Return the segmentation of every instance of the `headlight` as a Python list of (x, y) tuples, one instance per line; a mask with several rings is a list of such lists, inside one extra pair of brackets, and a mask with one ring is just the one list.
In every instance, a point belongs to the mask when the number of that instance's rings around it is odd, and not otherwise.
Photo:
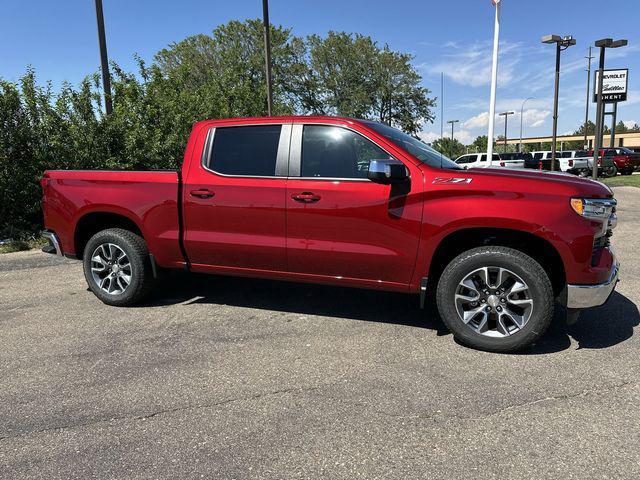
[(615, 210), (615, 207), (617, 203), (615, 199), (595, 199), (573, 198), (571, 200), (571, 206), (575, 212), (584, 217), (592, 219), (598, 219), (605, 220), (609, 218)]
[(576, 213), (588, 219), (602, 222), (602, 230), (595, 236), (598, 237), (604, 235), (610, 230), (616, 227), (617, 223), (616, 208), (617, 203), (615, 199), (595, 199), (571, 198), (571, 207)]

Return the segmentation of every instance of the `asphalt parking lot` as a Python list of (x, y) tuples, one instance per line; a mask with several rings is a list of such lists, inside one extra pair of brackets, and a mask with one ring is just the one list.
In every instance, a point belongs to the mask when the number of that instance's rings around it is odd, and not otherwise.
[(404, 295), (244, 279), (177, 275), (162, 283), (152, 300), (142, 308), (119, 309), (103, 305), (86, 288), (80, 264), (33, 251), (0, 256), (0, 478), (458, 478), (640, 478), (640, 366), (639, 349), (640, 259), (637, 254), (640, 229), (640, 190), (632, 187), (615, 188), (620, 220), (613, 242), (623, 265), (620, 284), (607, 305), (584, 313), (578, 325), (564, 327), (560, 312), (548, 334), (534, 348), (513, 356), (478, 352), (456, 344), (432, 311), (419, 311), (416, 299)]

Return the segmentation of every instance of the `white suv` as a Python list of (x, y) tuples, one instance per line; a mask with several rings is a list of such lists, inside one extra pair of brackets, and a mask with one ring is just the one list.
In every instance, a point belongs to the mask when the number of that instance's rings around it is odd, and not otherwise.
[[(454, 162), (466, 169), (470, 168), (487, 167), (491, 166), (487, 160), (487, 153), (475, 153), (471, 154), (466, 154), (459, 157)], [(498, 153), (494, 153), (492, 157), (492, 167), (500, 167), (500, 158)]]

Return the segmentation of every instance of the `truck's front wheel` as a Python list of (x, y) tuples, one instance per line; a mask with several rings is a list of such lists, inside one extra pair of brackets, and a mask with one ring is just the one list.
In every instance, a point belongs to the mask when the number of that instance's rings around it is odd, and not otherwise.
[(514, 351), (530, 344), (542, 335), (547, 328), (553, 316), (554, 298), (550, 280), (541, 265), (529, 256), (515, 249), (489, 246), (471, 249), (454, 258), (445, 269), (439, 280), (437, 290), (437, 303), (440, 314), (444, 322), (458, 340), (469, 346), (484, 350), (500, 352)]
[(141, 301), (150, 291), (153, 278), (149, 263), (147, 246), (145, 242), (139, 235), (127, 230), (116, 228), (101, 231), (92, 236), (85, 246), (83, 260), (85, 278), (91, 291), (106, 304), (117, 306), (131, 306)]

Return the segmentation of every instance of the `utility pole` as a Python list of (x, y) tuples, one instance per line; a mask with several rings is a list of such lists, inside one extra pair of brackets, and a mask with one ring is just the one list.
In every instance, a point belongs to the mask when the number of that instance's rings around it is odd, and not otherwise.
[(613, 104), (613, 109), (611, 113), (612, 117), (611, 137), (610, 138), (610, 148), (614, 148), (615, 146), (615, 133), (617, 118), (617, 102), (616, 102), (614, 103)]
[(507, 147), (507, 120), (509, 115), (515, 114), (515, 112), (513, 111), (506, 111), (499, 114), (500, 116), (504, 116), (505, 125), (504, 136), (504, 140), (503, 153), (506, 153)]
[(584, 125), (584, 148), (588, 150), (587, 130), (589, 115), (590, 93), (590, 88), (591, 66), (591, 59), (596, 58), (591, 55), (592, 51), (592, 47), (589, 45), (589, 53), (587, 57), (585, 57), (588, 61), (587, 77), (586, 100), (585, 122)]
[(459, 120), (451, 120), (446, 122), (451, 124), (451, 139), (450, 154), (450, 158), (453, 159), (453, 153), (454, 133), (454, 124), (459, 122)]
[(105, 31), (103, 11), (102, 0), (95, 0), (95, 4), (100, 51), (104, 98), (106, 115), (110, 115), (112, 112), (111, 85), (107, 51)]
[(265, 67), (267, 90), (267, 108), (268, 116), (272, 115), (273, 94), (272, 89), (271, 60), (270, 28), (268, 6), (268, 0), (263, 0), (263, 14), (264, 36), (265, 63)]

